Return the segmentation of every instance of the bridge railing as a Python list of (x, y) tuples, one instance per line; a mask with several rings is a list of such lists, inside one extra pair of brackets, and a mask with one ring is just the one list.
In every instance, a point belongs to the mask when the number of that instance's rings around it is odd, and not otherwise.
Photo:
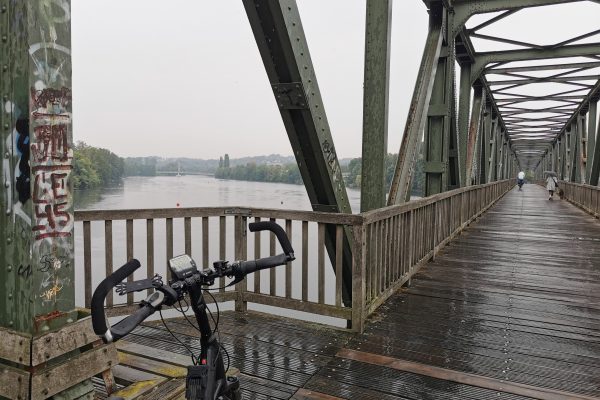
[(365, 297), (364, 304), (366, 316), (371, 313), (401, 286), (410, 280), (416, 274), (420, 267), (433, 258), (437, 252), (470, 223), (488, 209), (496, 201), (515, 185), (514, 180), (506, 180), (482, 185), (462, 188), (399, 205), (363, 213), (366, 236), (365, 256), (366, 262), (365, 275)]
[[(218, 302), (234, 301), (237, 310), (245, 310), (247, 302), (351, 321), (353, 329), (361, 331), (366, 318), (399, 287), (405, 283), (450, 240), (512, 187), (515, 183), (511, 180), (459, 189), (404, 204), (356, 215), (331, 213), (269, 209), (219, 207), (199, 208), (83, 211), (75, 211), (77, 239), (81, 241), (82, 254), (76, 254), (76, 263), (84, 288), (83, 302), (89, 307), (93, 287), (117, 267), (134, 257), (139, 258), (145, 269), (135, 273), (135, 279), (151, 277), (157, 272), (168, 279), (167, 260), (174, 255), (188, 253), (203, 267), (209, 266), (211, 261), (259, 258), (281, 252), (274, 236), (267, 232), (249, 233), (246, 228), (249, 221), (273, 220), (284, 226), (291, 240), (297, 259), (287, 265), (253, 274), (235, 287), (224, 288), (224, 282), (217, 282), (218, 290), (211, 292)], [(352, 259), (352, 304), (344, 304), (342, 298), (343, 230), (353, 232)], [(121, 298), (110, 294), (106, 300), (107, 315), (114, 316), (129, 314), (135, 307), (134, 303), (145, 297), (146, 292)], [(325, 231), (333, 228), (336, 233), (334, 257), (328, 257), (325, 245)]]
[(563, 190), (563, 196), (572, 203), (598, 218), (600, 215), (600, 187), (564, 181), (559, 181), (559, 188)]

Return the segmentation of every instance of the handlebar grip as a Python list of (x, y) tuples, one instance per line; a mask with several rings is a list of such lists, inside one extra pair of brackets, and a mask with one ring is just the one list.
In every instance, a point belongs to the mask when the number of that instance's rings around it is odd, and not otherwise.
[(246, 275), (259, 270), (270, 268), (281, 265), (293, 260), (294, 258), (289, 256), (285, 254), (281, 254), (273, 256), (249, 261), (243, 261), (239, 263), (239, 266), (236, 272)]
[(292, 255), (294, 252), (291, 244), (287, 235), (281, 226), (276, 223), (272, 221), (265, 221), (261, 222), (255, 222), (249, 224), (249, 228), (251, 232), (255, 232), (259, 231), (268, 230), (275, 234), (283, 250), (286, 255)]
[(95, 290), (91, 302), (91, 311), (93, 328), (95, 333), (100, 336), (103, 336), (107, 333), (108, 329), (104, 312), (104, 300), (108, 293), (119, 283), (130, 275), (141, 266), (140, 262), (136, 259), (132, 259), (102, 281)]
[(113, 340), (116, 341), (130, 333), (132, 331), (142, 322), (149, 316), (155, 312), (155, 308), (150, 305), (144, 305), (139, 309), (135, 312), (111, 327), (110, 330)]

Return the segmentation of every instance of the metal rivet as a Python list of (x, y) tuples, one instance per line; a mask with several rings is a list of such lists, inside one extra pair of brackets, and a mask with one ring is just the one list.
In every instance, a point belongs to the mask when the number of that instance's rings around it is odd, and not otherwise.
[(12, 299), (12, 293), (9, 293), (8, 295), (8, 299)]
[[(7, 243), (10, 244), (12, 243), (12, 238), (8, 237), (10, 238), (7, 238)], [(7, 210), (7, 214), (9, 211), (10, 210)]]
[(2, 68), (3, 72), (6, 72), (8, 70), (8, 66), (7, 65), (3, 65)]
[(10, 181), (6, 180), (4, 185), (6, 189), (7, 188), (10, 188)]
[(4, 158), (9, 158), (10, 156), (9, 152), (5, 152), (4, 156), (6, 157)]
[(9, 326), (13, 326), (14, 324), (14, 322), (13, 321), (9, 321)]
[(8, 10), (7, 9), (6, 5), (2, 5), (0, 8), (0, 12), (4, 13)]
[(12, 271), (12, 267), (13, 266), (9, 265), (7, 267), (8, 272), (11, 272)]

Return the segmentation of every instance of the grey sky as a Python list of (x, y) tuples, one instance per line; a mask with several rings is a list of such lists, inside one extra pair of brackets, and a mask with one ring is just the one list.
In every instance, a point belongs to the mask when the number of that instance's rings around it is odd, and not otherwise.
[[(273, 153), (293, 154), (241, 1), (172, 0), (167, 3), (156, 0), (72, 0), (74, 91), (74, 139), (109, 149), (122, 156), (160, 155), (212, 158), (228, 152), (232, 157)], [(339, 157), (360, 157), (361, 149), (365, 0), (298, 0), (299, 7)], [(390, 107), (389, 150), (395, 152), (399, 149), (405, 119), (427, 31), (427, 13), (422, 1), (404, 0), (395, 4), (393, 17), (392, 68)]]
[[(151, 155), (214, 158), (227, 152), (233, 157), (274, 153), (291, 154), (291, 148), (270, 88), (241, 0), (172, 0), (167, 3), (157, 0), (72, 0), (75, 133), (73, 139), (109, 149), (122, 156), (140, 156)], [(337, 151), (340, 158), (360, 156), (361, 149), (365, 0), (297, 0)], [(427, 31), (427, 11), (421, 0), (398, 0), (393, 3), (392, 48), (388, 150), (398, 152)], [(597, 29), (600, 3), (582, 2), (540, 8), (526, 9), (484, 29), (481, 33), (539, 44), (551, 44)], [(518, 48), (512, 45), (474, 39), (476, 51)], [(534, 95), (564, 89), (560, 85), (525, 85), (522, 90)], [(498, 14), (486, 14), (473, 17), (467, 24), (471, 27)], [(577, 43), (598, 42), (600, 34)], [(599, 68), (587, 73), (600, 73)], [(579, 22), (566, 24), (565, 20)]]

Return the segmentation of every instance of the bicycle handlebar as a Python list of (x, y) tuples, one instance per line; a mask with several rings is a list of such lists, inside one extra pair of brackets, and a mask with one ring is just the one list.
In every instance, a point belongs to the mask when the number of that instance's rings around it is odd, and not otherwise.
[(282, 227), (276, 223), (272, 221), (266, 221), (262, 222), (255, 222), (249, 224), (249, 228), (251, 232), (255, 232), (259, 231), (268, 230), (275, 234), (285, 254), (293, 256), (294, 252), (288, 237)]
[(104, 312), (104, 300), (108, 293), (119, 283), (125, 279), (141, 266), (140, 262), (136, 259), (132, 259), (102, 281), (95, 290), (91, 302), (91, 310), (93, 329), (96, 334), (108, 340), (105, 336), (106, 334), (110, 335), (110, 329), (108, 328)]
[[(103, 280), (94, 291), (91, 302), (92, 321), (94, 332), (107, 343), (115, 341), (123, 337), (129, 333), (145, 319), (157, 310), (163, 303), (169, 305), (175, 303), (177, 294), (169, 285), (159, 288), (146, 299), (140, 303), (140, 308), (135, 312), (119, 322), (112, 327), (108, 326), (106, 317), (104, 313), (104, 299), (112, 289), (125, 279), (141, 266), (138, 260), (132, 259)], [(235, 276), (235, 283), (241, 281), (247, 274), (264, 269), (282, 265), (295, 259), (292, 246), (283, 228), (273, 221), (249, 223), (250, 232), (256, 232), (268, 230), (275, 234), (284, 252), (282, 254), (250, 261), (237, 261), (227, 272), (221, 271), (218, 276)]]

